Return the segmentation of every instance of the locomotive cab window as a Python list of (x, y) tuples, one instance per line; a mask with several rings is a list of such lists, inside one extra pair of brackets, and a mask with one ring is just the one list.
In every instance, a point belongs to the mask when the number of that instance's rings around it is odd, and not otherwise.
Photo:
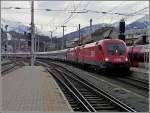
[(119, 43), (111, 43), (109, 44), (108, 45), (108, 53), (112, 55), (116, 54), (120, 54), (121, 55), (125, 53), (125, 46), (123, 44)]

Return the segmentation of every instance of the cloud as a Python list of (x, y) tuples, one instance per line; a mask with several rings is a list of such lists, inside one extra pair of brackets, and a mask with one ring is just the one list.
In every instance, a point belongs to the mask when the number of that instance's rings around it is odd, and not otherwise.
[(16, 7), (29, 8), (30, 8), (30, 6), (31, 2), (29, 1), (1, 1), (1, 6), (4, 7), (13, 7), (11, 6)]
[[(125, 2), (119, 1), (35, 1), (35, 24), (36, 22), (37, 26), (43, 25), (43, 31), (46, 31), (55, 30), (55, 33), (63, 35), (62, 34), (62, 28), (60, 27), (59, 26), (56, 30), (56, 26), (60, 25), (72, 14), (67, 12), (67, 10), (74, 10), (76, 7), (76, 10), (82, 10), (85, 8), (91, 10), (99, 11), (100, 12), (105, 11), (117, 13), (132, 13), (150, 5), (148, 1), (123, 1)], [(81, 28), (83, 26), (88, 26), (90, 18), (94, 19), (93, 20), (93, 24), (104, 23), (111, 23), (119, 20), (125, 16), (113, 15), (109, 14), (93, 13), (84, 13), (86, 14), (80, 13), (82, 14), (73, 14), (74, 15), (66, 25), (69, 26), (78, 26), (78, 24), (81, 24)], [(2, 10), (2, 17), (8, 19), (6, 20), (20, 21), (26, 23), (30, 23), (31, 19), (30, 13), (30, 9), (26, 10)], [(31, 2), (29, 1), (2, 1), (2, 7), (11, 7), (11, 6), (15, 7), (30, 8)], [(130, 17), (127, 19), (127, 23), (128, 23), (135, 20), (135, 19), (141, 17), (139, 16), (132, 16), (134, 17)], [(66, 12), (60, 11), (52, 11), (36, 10), (37, 9), (47, 9), (60, 10), (58, 9), (66, 10)], [(70, 32), (75, 30), (77, 28), (67, 28), (66, 33)], [(142, 14), (147, 14), (150, 12), (147, 10), (142, 12)]]

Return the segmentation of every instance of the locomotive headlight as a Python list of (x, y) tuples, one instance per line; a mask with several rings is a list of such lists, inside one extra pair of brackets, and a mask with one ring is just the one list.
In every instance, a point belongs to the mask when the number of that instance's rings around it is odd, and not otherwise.
[(128, 58), (125, 58), (126, 63), (128, 60)]
[(109, 60), (106, 56), (105, 61), (109, 61)]

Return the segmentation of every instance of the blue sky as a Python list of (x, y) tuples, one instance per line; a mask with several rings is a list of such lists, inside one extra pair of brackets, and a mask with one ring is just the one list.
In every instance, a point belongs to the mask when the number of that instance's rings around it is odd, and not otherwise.
[[(51, 30), (54, 31), (54, 35), (58, 35), (58, 36), (62, 35), (62, 28), (56, 26), (61, 26), (65, 21), (71, 14), (68, 10), (75, 10), (83, 11), (84, 9), (101, 12), (104, 11), (112, 13), (126, 13), (126, 14), (135, 12), (146, 7), (149, 7), (149, 2), (147, 1), (35, 1), (35, 9), (44, 9), (63, 10), (67, 10), (65, 11), (53, 11), (35, 10), (35, 23), (38, 28), (46, 32)], [(134, 16), (130, 16), (128, 17), (111, 14), (91, 13), (92, 12), (87, 13), (83, 13), (79, 14), (75, 13), (72, 15), (71, 20), (66, 23), (65, 25), (69, 27), (65, 28), (65, 33), (68, 33), (77, 30), (77, 28), (78, 24), (81, 24), (81, 28), (89, 25), (89, 21), (91, 17), (93, 20), (93, 24), (104, 23), (112, 23), (116, 21), (118, 21), (122, 18), (125, 18), (127, 23), (129, 23), (133, 21), (138, 18), (142, 17), (145, 14), (149, 14), (149, 8), (148, 8), (138, 13), (140, 14)], [(30, 9), (22, 9), (18, 10), (14, 9), (3, 9), (1, 10), (2, 18), (3, 18), (8, 20), (21, 22), (24, 24), (30, 24)], [(2, 8), (5, 7), (15, 7), (30, 8), (31, 1), (2, 1), (2, 5), (1, 3)], [(70, 28), (69, 26), (73, 26), (71, 27)]]

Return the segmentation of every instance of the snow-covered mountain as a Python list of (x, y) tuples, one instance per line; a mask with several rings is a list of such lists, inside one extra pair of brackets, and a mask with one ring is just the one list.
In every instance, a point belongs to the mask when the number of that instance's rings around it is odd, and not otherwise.
[[(149, 24), (149, 16), (145, 15), (147, 16), (143, 16), (142, 18), (138, 19), (131, 23), (126, 25), (126, 30), (137, 29), (143, 29), (148, 28)], [(103, 27), (114, 27), (118, 29), (119, 25), (119, 22), (115, 22), (112, 24), (105, 24), (105, 23), (93, 25), (92, 28), (93, 32), (98, 29), (101, 29)], [(72, 40), (75, 38), (77, 38), (79, 34), (78, 35), (78, 31), (76, 31), (71, 33), (70, 33), (66, 35), (65, 36), (67, 41)], [(90, 32), (90, 27), (89, 26), (81, 29), (81, 33), (84, 37), (84, 35), (88, 35), (90, 33), (89, 30)]]
[[(26, 31), (26, 33), (29, 28), (29, 26), (24, 25), (24, 24), (12, 21), (6, 20), (2, 18), (1, 21), (2, 26), (3, 24), (3, 28), (5, 28), (5, 25), (9, 25), (8, 27), (8, 31), (15, 31), (20, 33), (24, 33), (22, 32)], [(149, 25), (149, 16), (145, 16), (133, 22), (128, 25), (126, 25), (126, 30), (137, 29), (143, 29), (148, 27)], [(101, 23), (101, 24), (92, 25), (92, 32), (93, 32), (98, 29), (100, 29), (104, 27), (108, 27), (110, 26), (117, 27), (119, 26), (119, 22), (116, 22), (112, 24)], [(74, 32), (69, 33), (64, 36), (66, 41), (68, 41), (73, 40), (73, 39), (78, 37), (79, 34), (78, 31), (74, 31)], [(81, 29), (81, 36), (85, 36), (89, 34), (90, 32), (90, 27), (88, 26)], [(43, 32), (38, 29), (38, 34), (42, 35), (49, 36), (49, 33)]]
[(148, 28), (150, 20), (149, 22), (149, 16), (147, 15), (133, 22), (126, 26), (127, 30), (136, 29), (143, 29)]
[(7, 30), (10, 31), (15, 31), (21, 33), (26, 32), (24, 31), (28, 32), (26, 31), (30, 28), (29, 27), (19, 22), (12, 21), (1, 18), (1, 28), (2, 26), (4, 30), (5, 29), (5, 25), (9, 25), (8, 26)]
[[(143, 16), (143, 17), (138, 19), (131, 23), (127, 24), (126, 25), (126, 30), (137, 29), (143, 29), (148, 28), (149, 24), (149, 17), (150, 16), (147, 15)], [(119, 27), (119, 22), (115, 22), (111, 25), (114, 27)]]
[[(78, 31), (74, 31), (74, 32), (69, 33), (64, 36), (66, 41), (74, 40), (74, 39), (79, 37), (79, 32)], [(100, 29), (104, 27), (109, 27), (112, 25), (110, 24), (102, 23), (100, 24), (92, 25), (92, 32), (94, 32), (98, 29)], [(88, 27), (85, 27), (80, 30), (81, 34), (81, 36), (86, 36), (90, 34), (90, 28), (91, 30), (90, 26), (86, 26)]]
[[(2, 26), (4, 30), (5, 29), (5, 25), (8, 25), (7, 30), (8, 31), (14, 31), (20, 33), (29, 32), (29, 24), (28, 26), (23, 24), (24, 23), (12, 21), (1, 18), (1, 28)], [(39, 35), (42, 35), (47, 36), (48, 34), (48, 33), (40, 31), (41, 30), (37, 29)]]

